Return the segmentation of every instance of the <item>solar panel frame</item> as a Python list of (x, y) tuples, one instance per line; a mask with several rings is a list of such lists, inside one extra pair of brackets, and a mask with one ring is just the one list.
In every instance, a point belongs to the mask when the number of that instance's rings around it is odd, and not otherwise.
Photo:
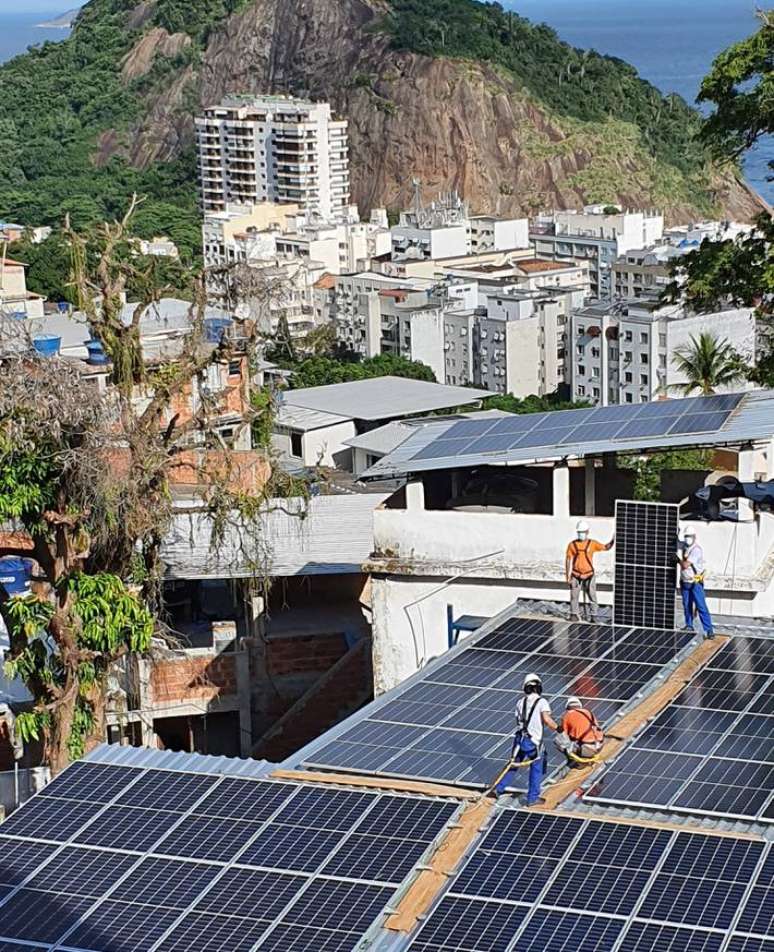
[(616, 500), (615, 509), (616, 536), (613, 618), (615, 624), (627, 624), (632, 626), (671, 630), (675, 629), (675, 607), (676, 561), (679, 507), (674, 504)]

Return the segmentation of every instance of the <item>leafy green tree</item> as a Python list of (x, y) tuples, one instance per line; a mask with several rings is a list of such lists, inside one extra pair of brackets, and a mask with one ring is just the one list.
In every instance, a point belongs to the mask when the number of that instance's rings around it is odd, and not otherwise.
[(633, 470), (635, 474), (633, 498), (637, 500), (656, 502), (661, 501), (661, 475), (664, 470), (708, 470), (712, 468), (712, 452), (707, 450), (680, 450), (659, 453), (620, 457), (618, 464), (619, 468)]
[(51, 301), (71, 301), (69, 285), (71, 264), (69, 248), (60, 231), (56, 230), (44, 241), (36, 244), (26, 236), (9, 247), (10, 256), (27, 264), (26, 279), (28, 290), (41, 295)]
[[(154, 263), (132, 253), (130, 222), (136, 201), (122, 219), (82, 234), (69, 225), (58, 239), (67, 241), (72, 263), (70, 289), (92, 336), (101, 343), (108, 360), (105, 392), (88, 384), (72, 361), (38, 358), (21, 344), (0, 360), (0, 525), (7, 531), (0, 535), (0, 556), (20, 556), (34, 561), (33, 594), (12, 597), (0, 583), (0, 613), (10, 634), (10, 651), (6, 657), (8, 675), (21, 677), (34, 697), (33, 711), (23, 713), (18, 725), (25, 738), (43, 738), (49, 764), (55, 772), (103, 735), (108, 672), (119, 658), (148, 651), (152, 634), (164, 634), (160, 619), (161, 562), (160, 547), (173, 515), (171, 483), (177, 466), (194, 467), (198, 487), (188, 509), (207, 515), (213, 524), (212, 543), (218, 545), (227, 524), (259, 532), (261, 508), (283, 482), (266, 463), (267, 479), (247, 487), (238, 477), (240, 456), (225, 446), (216, 428), (224, 409), (217, 395), (203, 395), (195, 415), (186, 417), (191, 392), (214, 369), (237, 357), (251, 359), (257, 340), (248, 326), (238, 347), (225, 338), (215, 345), (207, 340), (202, 282), (191, 274), (190, 332), (179, 340), (179, 349), (159, 364), (157, 351), (145, 352), (140, 321), (147, 307), (162, 296)], [(127, 321), (122, 294), (131, 283), (138, 289), (139, 299)], [(248, 428), (260, 414), (245, 406), (239, 424)]]
[(530, 395), (521, 399), (511, 394), (496, 395), (484, 399), (482, 409), (495, 409), (510, 413), (522, 414), (570, 409), (581, 409), (590, 407), (590, 403), (583, 401), (573, 401), (562, 398), (557, 392), (546, 396)]
[[(768, 211), (757, 217), (755, 232), (732, 240), (706, 241), (697, 249), (672, 264), (672, 281), (663, 295), (666, 301), (684, 300), (695, 311), (710, 311), (725, 306), (756, 307), (761, 342), (755, 368), (748, 368), (748, 378), (765, 386), (774, 387), (774, 224)], [(761, 13), (761, 27), (754, 35), (732, 46), (716, 58), (710, 72), (703, 82), (699, 99), (716, 107), (704, 123), (701, 138), (717, 157), (734, 162), (764, 136), (774, 133), (774, 12)]]
[(697, 392), (706, 395), (714, 394), (720, 387), (732, 385), (744, 379), (744, 364), (740, 356), (726, 339), (720, 339), (709, 333), (703, 333), (691, 337), (689, 343), (675, 351), (673, 362), (678, 372), (686, 378), (686, 382), (674, 385), (685, 397)]
[(435, 382), (435, 377), (431, 369), (420, 362), (389, 354), (383, 354), (357, 362), (340, 360), (325, 356), (310, 357), (295, 364), (286, 364), (293, 372), (289, 383), (293, 389), (326, 385), (381, 376), (395, 376)]

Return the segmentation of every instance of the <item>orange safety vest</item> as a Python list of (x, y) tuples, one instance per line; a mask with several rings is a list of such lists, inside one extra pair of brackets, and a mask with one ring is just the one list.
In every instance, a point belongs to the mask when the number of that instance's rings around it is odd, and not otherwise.
[(565, 712), (562, 721), (562, 728), (572, 741), (578, 744), (599, 744), (604, 739), (604, 735), (594, 715), (586, 709), (572, 708)]
[(574, 540), (569, 544), (567, 551), (567, 557), (572, 560), (572, 575), (577, 578), (583, 580), (590, 578), (594, 575), (593, 560), (594, 553), (605, 550), (604, 545), (591, 538), (584, 541)]

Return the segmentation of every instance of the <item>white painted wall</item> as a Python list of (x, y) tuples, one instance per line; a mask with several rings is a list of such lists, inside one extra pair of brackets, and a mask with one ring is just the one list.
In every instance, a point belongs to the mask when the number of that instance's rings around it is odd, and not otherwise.
[[(379, 574), (380, 560), (373, 562), (373, 627), (376, 693), (388, 690), (447, 647), (446, 605), (452, 603), (455, 614), (494, 615), (521, 597), (570, 600), (564, 577), (564, 557), (567, 544), (574, 536), (575, 517), (427, 511), (416, 507), (406, 510), (378, 508), (374, 514), (375, 550), (390, 554), (383, 560), (384, 572)], [(774, 586), (768, 561), (774, 551), (774, 516), (762, 513), (754, 523), (712, 523), (698, 527), (698, 539), (706, 552), (708, 604), (715, 613), (765, 617), (774, 613)], [(613, 552), (596, 555), (600, 603), (612, 603)], [(589, 518), (592, 536), (606, 542), (613, 533), (613, 518)], [(455, 580), (441, 588), (448, 578)]]

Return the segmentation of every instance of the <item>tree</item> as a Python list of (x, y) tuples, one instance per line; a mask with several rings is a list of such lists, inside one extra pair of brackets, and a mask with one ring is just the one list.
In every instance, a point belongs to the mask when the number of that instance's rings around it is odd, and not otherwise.
[[(194, 468), (197, 486), (184, 511), (206, 513), (212, 521), (214, 545), (232, 523), (257, 531), (261, 509), (269, 496), (281, 491), (282, 471), (272, 471), (265, 456), (262, 476), (247, 484), (241, 476), (242, 455), (229, 449), (216, 429), (225, 396), (204, 386), (211, 371), (237, 357), (251, 359), (256, 333), (247, 321), (236, 336), (208, 339), (202, 278), (191, 274), (190, 330), (162, 360), (152, 348), (146, 352), (141, 330), (144, 311), (165, 294), (152, 264), (132, 254), (131, 217), (138, 203), (134, 201), (122, 219), (85, 233), (66, 222), (64, 233), (72, 254), (71, 288), (91, 334), (108, 356), (108, 386), (103, 394), (86, 382), (72, 361), (38, 358), (22, 339), (0, 359), (0, 529), (0, 556), (13, 555), (34, 560), (33, 594), (13, 597), (0, 585), (0, 612), (11, 636), (7, 673), (22, 678), (34, 697), (33, 711), (22, 714), (19, 726), (25, 737), (42, 737), (50, 766), (56, 772), (103, 733), (106, 681), (111, 665), (129, 653), (148, 651), (153, 633), (162, 637), (160, 545), (173, 514), (171, 484), (177, 470)], [(137, 289), (138, 301), (127, 318), (121, 297), (129, 283)], [(257, 412), (245, 404), (238, 427), (251, 427)]]
[(697, 391), (705, 395), (714, 394), (719, 387), (731, 385), (744, 379), (744, 365), (740, 356), (733, 348), (726, 339), (719, 339), (709, 333), (703, 333), (697, 336), (692, 336), (689, 343), (677, 349), (673, 357), (673, 362), (677, 370), (686, 378), (686, 382), (674, 385), (685, 397)]
[(557, 392), (544, 396), (532, 395), (522, 398), (509, 394), (496, 395), (485, 399), (482, 405), (483, 409), (494, 409), (517, 414), (544, 412), (558, 410), (590, 408), (590, 403), (583, 401), (575, 402), (563, 399)]
[[(665, 291), (664, 300), (672, 302), (683, 299), (695, 311), (710, 311), (725, 306), (754, 307), (758, 318), (760, 346), (755, 368), (748, 368), (747, 376), (755, 382), (774, 387), (774, 224), (768, 211), (758, 216), (754, 233), (731, 240), (706, 241), (696, 250), (675, 261), (672, 266), (672, 281)], [(764, 136), (774, 133), (774, 12), (761, 13), (761, 26), (758, 32), (720, 54), (702, 84), (699, 99), (716, 107), (703, 124), (700, 137), (718, 158), (734, 162)]]
[(435, 382), (435, 376), (430, 368), (420, 362), (389, 354), (382, 354), (359, 362), (340, 360), (325, 356), (310, 357), (295, 363), (286, 361), (282, 364), (292, 370), (290, 384), (293, 389), (326, 385), (382, 376), (394, 376)]

